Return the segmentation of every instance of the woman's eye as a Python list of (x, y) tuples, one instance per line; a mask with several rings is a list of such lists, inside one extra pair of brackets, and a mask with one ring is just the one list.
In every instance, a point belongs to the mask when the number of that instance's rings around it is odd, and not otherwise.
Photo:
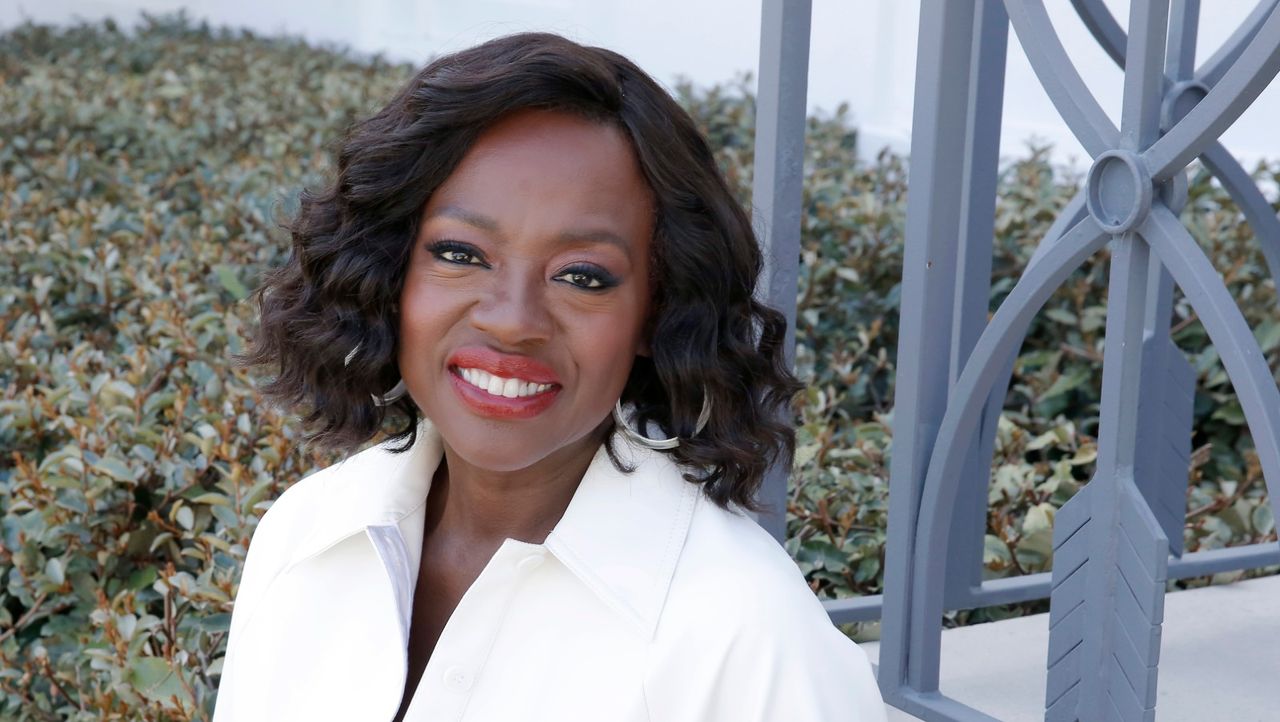
[(564, 279), (572, 285), (591, 290), (602, 290), (615, 285), (614, 281), (596, 272), (584, 269), (569, 269), (554, 278)]
[(446, 262), (461, 265), (484, 265), (476, 251), (456, 242), (443, 241), (432, 245), (429, 249), (433, 255)]
[(447, 250), (439, 254), (442, 259), (452, 262), (467, 264), (473, 263), (474, 254), (465, 251)]

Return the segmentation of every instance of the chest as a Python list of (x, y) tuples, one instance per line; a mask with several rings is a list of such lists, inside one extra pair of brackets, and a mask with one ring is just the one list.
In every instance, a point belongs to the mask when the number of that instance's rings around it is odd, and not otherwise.
[[(644, 719), (642, 684), (645, 644), (633, 630), (619, 624), (619, 618), (542, 547), (508, 540), (466, 586), (469, 575), (443, 581), (439, 593), (415, 600), (414, 614), (422, 613), (420, 639), (411, 639), (403, 709), (406, 722), (433, 720), (507, 720)], [(434, 577), (429, 571), (418, 582), (425, 583)]]
[(424, 544), (413, 596), (407, 655), (407, 676), (402, 699), (395, 721), (402, 721), (432, 654), (450, 618), (467, 591), (486, 566), (488, 560), (479, 553), (464, 555), (450, 555), (449, 550), (435, 548), (428, 539)]
[(415, 604), (398, 593), (392, 566), (381, 560), (395, 557), (378, 551), (371, 538), (358, 535), (276, 579), (248, 630), (240, 698), (237, 708), (253, 710), (242, 719), (392, 720), (400, 710), (406, 722), (505, 720), (516, 722), (611, 719), (626, 722), (645, 720), (643, 685), (646, 642), (544, 548), (510, 541), (500, 548), (446, 616), (420, 672), (410, 672), (410, 620)]

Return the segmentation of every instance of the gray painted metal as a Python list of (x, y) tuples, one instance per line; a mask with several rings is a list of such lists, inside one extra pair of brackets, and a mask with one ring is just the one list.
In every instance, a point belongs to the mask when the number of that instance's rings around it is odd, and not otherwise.
[[(783, 312), (787, 319), (787, 366), (794, 367), (796, 303), (802, 209), (802, 186), (806, 119), (811, 0), (763, 0), (758, 90), (757, 94), (753, 194), (753, 218), (759, 238), (765, 249), (765, 267), (759, 291), (765, 303)], [(756, 520), (779, 541), (785, 540), (785, 514), (788, 500), (787, 487), (790, 466), (777, 463), (768, 473), (758, 496), (766, 507)]]
[[(1195, 552), (1170, 561), (1168, 567), (1168, 579), (1173, 580), (1210, 575), (1238, 570), (1280, 565), (1280, 547), (1274, 544), (1257, 544)], [(1016, 577), (988, 580), (957, 604), (952, 603), (948, 597), (947, 608), (954, 610), (1017, 603), (1050, 597), (1051, 573), (1046, 572)], [(870, 595), (823, 602), (833, 622), (840, 624), (876, 620), (882, 617), (884, 595)]]
[[(984, 327), (990, 302), (994, 228), (995, 198), (998, 176), (998, 156), (986, 150), (999, 147), (1009, 22), (1002, 6), (991, 2), (975, 18), (974, 35), (982, 40), (975, 47), (969, 92), (965, 112), (966, 140), (964, 149), (958, 253), (957, 285), (952, 322), (955, 331), (950, 356), (949, 384), (958, 377)], [(990, 395), (982, 412), (977, 441), (959, 471), (957, 481), (962, 489), (955, 512), (957, 520), (948, 549), (949, 556), (946, 597), (949, 603), (957, 603), (968, 596), (970, 589), (982, 583), (984, 538), (986, 529), (988, 489), (996, 426), (1004, 405), (1004, 393)], [(1012, 356), (1005, 367), (1011, 379), (1014, 362)]]
[(1148, 244), (1134, 232), (1151, 211), (1156, 188), (1138, 153), (1158, 138), (1169, 0), (1132, 0), (1119, 147), (1098, 155), (1087, 181), (1087, 203), (1091, 216), (1113, 236), (1103, 372), (1098, 455), (1095, 476), (1057, 512), (1055, 523), (1045, 720), (1069, 722), (1080, 720), (1154, 720), (1157, 671), (1170, 540), (1137, 487), (1139, 429), (1153, 424), (1171, 433), (1171, 443), (1189, 435), (1190, 428), (1168, 427), (1158, 415), (1159, 406), (1145, 402), (1140, 393), (1153, 387), (1141, 381), (1152, 374), (1144, 352), (1150, 281), (1157, 280)]
[[(1280, 267), (1280, 222), (1249, 177), (1216, 139), (1280, 71), (1280, 1), (1262, 0), (1228, 42), (1197, 70), (1193, 68), (1199, 0), (1132, 0), (1127, 34), (1098, 0), (1071, 0), (1106, 52), (1126, 70), (1120, 127), (1109, 119), (1071, 63), (1040, 0), (922, 0), (894, 429), (889, 536), (884, 596), (826, 603), (835, 621), (883, 618), (879, 678), (886, 702), (928, 720), (992, 719), (939, 692), (939, 646), (943, 610), (1045, 597), (1051, 598), (1047, 720), (1153, 720), (1166, 580), (1280, 561), (1280, 545), (1270, 544), (1181, 555), (1195, 373), (1169, 337), (1174, 284), (1181, 288), (1211, 337), (1240, 399), (1274, 500), (1280, 473), (1280, 390), (1241, 314), (1211, 263), (1177, 219), (1186, 195), (1185, 165), (1198, 155), (1236, 198), (1254, 229), (1273, 276)], [(1106, 244), (1112, 249), (1097, 473), (1057, 515), (1053, 573), (982, 582), (973, 542), (980, 539), (991, 437), (1018, 349), (1032, 320), (1060, 283)], [(1017, 34), (1038, 77), (1069, 127), (1095, 159), (1085, 191), (1066, 208), (1003, 303), (987, 322), (984, 292), (989, 292), (993, 172), (998, 146), (998, 90), (1002, 83), (1007, 21)]]
[(882, 642), (878, 679), (887, 703), (921, 717), (928, 706), (918, 693), (937, 696), (938, 646), (916, 627), (921, 619), (916, 567), (931, 567), (941, 572), (946, 558), (916, 549), (920, 496), (930, 454), (950, 393), (953, 306), (958, 288), (956, 231), (963, 227), (961, 189), (970, 130), (964, 120), (973, 80), (974, 48), (980, 41), (978, 14), (997, 6), (992, 0), (922, 0), (913, 121), (912, 162), (904, 254), (901, 318), (894, 416), (894, 445), (890, 473), (889, 541), (885, 565), (885, 600), (882, 619)]
[[(922, 0), (895, 415), (885, 594), (823, 603), (834, 622), (883, 619), (879, 680), (886, 702), (928, 720), (993, 720), (938, 691), (942, 611), (1051, 598), (1046, 720), (1149, 720), (1153, 718), (1166, 580), (1280, 563), (1280, 545), (1272, 543), (1184, 554), (1181, 546), (1195, 373), (1169, 337), (1174, 284), (1181, 288), (1215, 344), (1244, 410), (1273, 500), (1280, 471), (1280, 391), (1256, 341), (1216, 270), (1177, 219), (1186, 197), (1185, 165), (1197, 156), (1238, 202), (1254, 231), (1272, 277), (1280, 277), (1280, 220), (1244, 169), (1216, 139), (1280, 71), (1280, 0), (1261, 0), (1232, 36), (1198, 69), (1193, 68), (1200, 0), (1131, 0), (1128, 33), (1100, 0), (1071, 0), (1074, 7), (1107, 54), (1126, 71), (1121, 125), (1117, 128), (1073, 67), (1040, 0)], [(1112, 250), (1097, 473), (1056, 516), (1054, 571), (1010, 579), (982, 581), (981, 552), (992, 441), (1018, 349), (1041, 306), (1070, 274), (1107, 244)], [(1070, 202), (1036, 249), (1021, 278), (988, 322), (994, 202), (1008, 27), (1012, 26), (1053, 103), (1094, 159), (1085, 190)], [(794, 334), (811, 0), (763, 0), (754, 198), (758, 234), (768, 249), (761, 295), (784, 313)], [(772, 512), (759, 519), (779, 540), (784, 536), (788, 469), (777, 468), (761, 491)]]

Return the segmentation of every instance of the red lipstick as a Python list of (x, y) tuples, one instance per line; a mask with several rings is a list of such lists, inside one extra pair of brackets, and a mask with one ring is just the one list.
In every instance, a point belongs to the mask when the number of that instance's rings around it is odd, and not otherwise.
[(470, 346), (457, 349), (448, 359), (448, 366), (455, 367), (476, 368), (496, 376), (507, 378), (515, 378), (542, 384), (559, 384), (558, 378), (553, 370), (539, 362), (527, 356), (503, 354), (481, 346)]
[[(553, 403), (561, 389), (557, 376), (550, 368), (528, 357), (502, 354), (483, 347), (464, 347), (454, 352), (448, 359), (448, 375), (452, 386), (462, 401), (479, 415), (502, 419), (515, 419), (528, 418), (538, 415)], [(513, 398), (492, 394), (464, 380), (458, 371), (459, 367), (479, 369), (495, 376), (552, 385), (550, 389), (530, 396)]]

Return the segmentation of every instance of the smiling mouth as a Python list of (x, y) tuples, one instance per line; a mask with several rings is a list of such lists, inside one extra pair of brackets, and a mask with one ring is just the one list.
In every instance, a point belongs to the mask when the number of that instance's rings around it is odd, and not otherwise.
[(452, 366), (450, 371), (468, 385), (491, 396), (510, 399), (520, 399), (538, 396), (558, 388), (557, 384), (539, 383), (517, 378), (508, 378), (497, 376), (481, 369)]

